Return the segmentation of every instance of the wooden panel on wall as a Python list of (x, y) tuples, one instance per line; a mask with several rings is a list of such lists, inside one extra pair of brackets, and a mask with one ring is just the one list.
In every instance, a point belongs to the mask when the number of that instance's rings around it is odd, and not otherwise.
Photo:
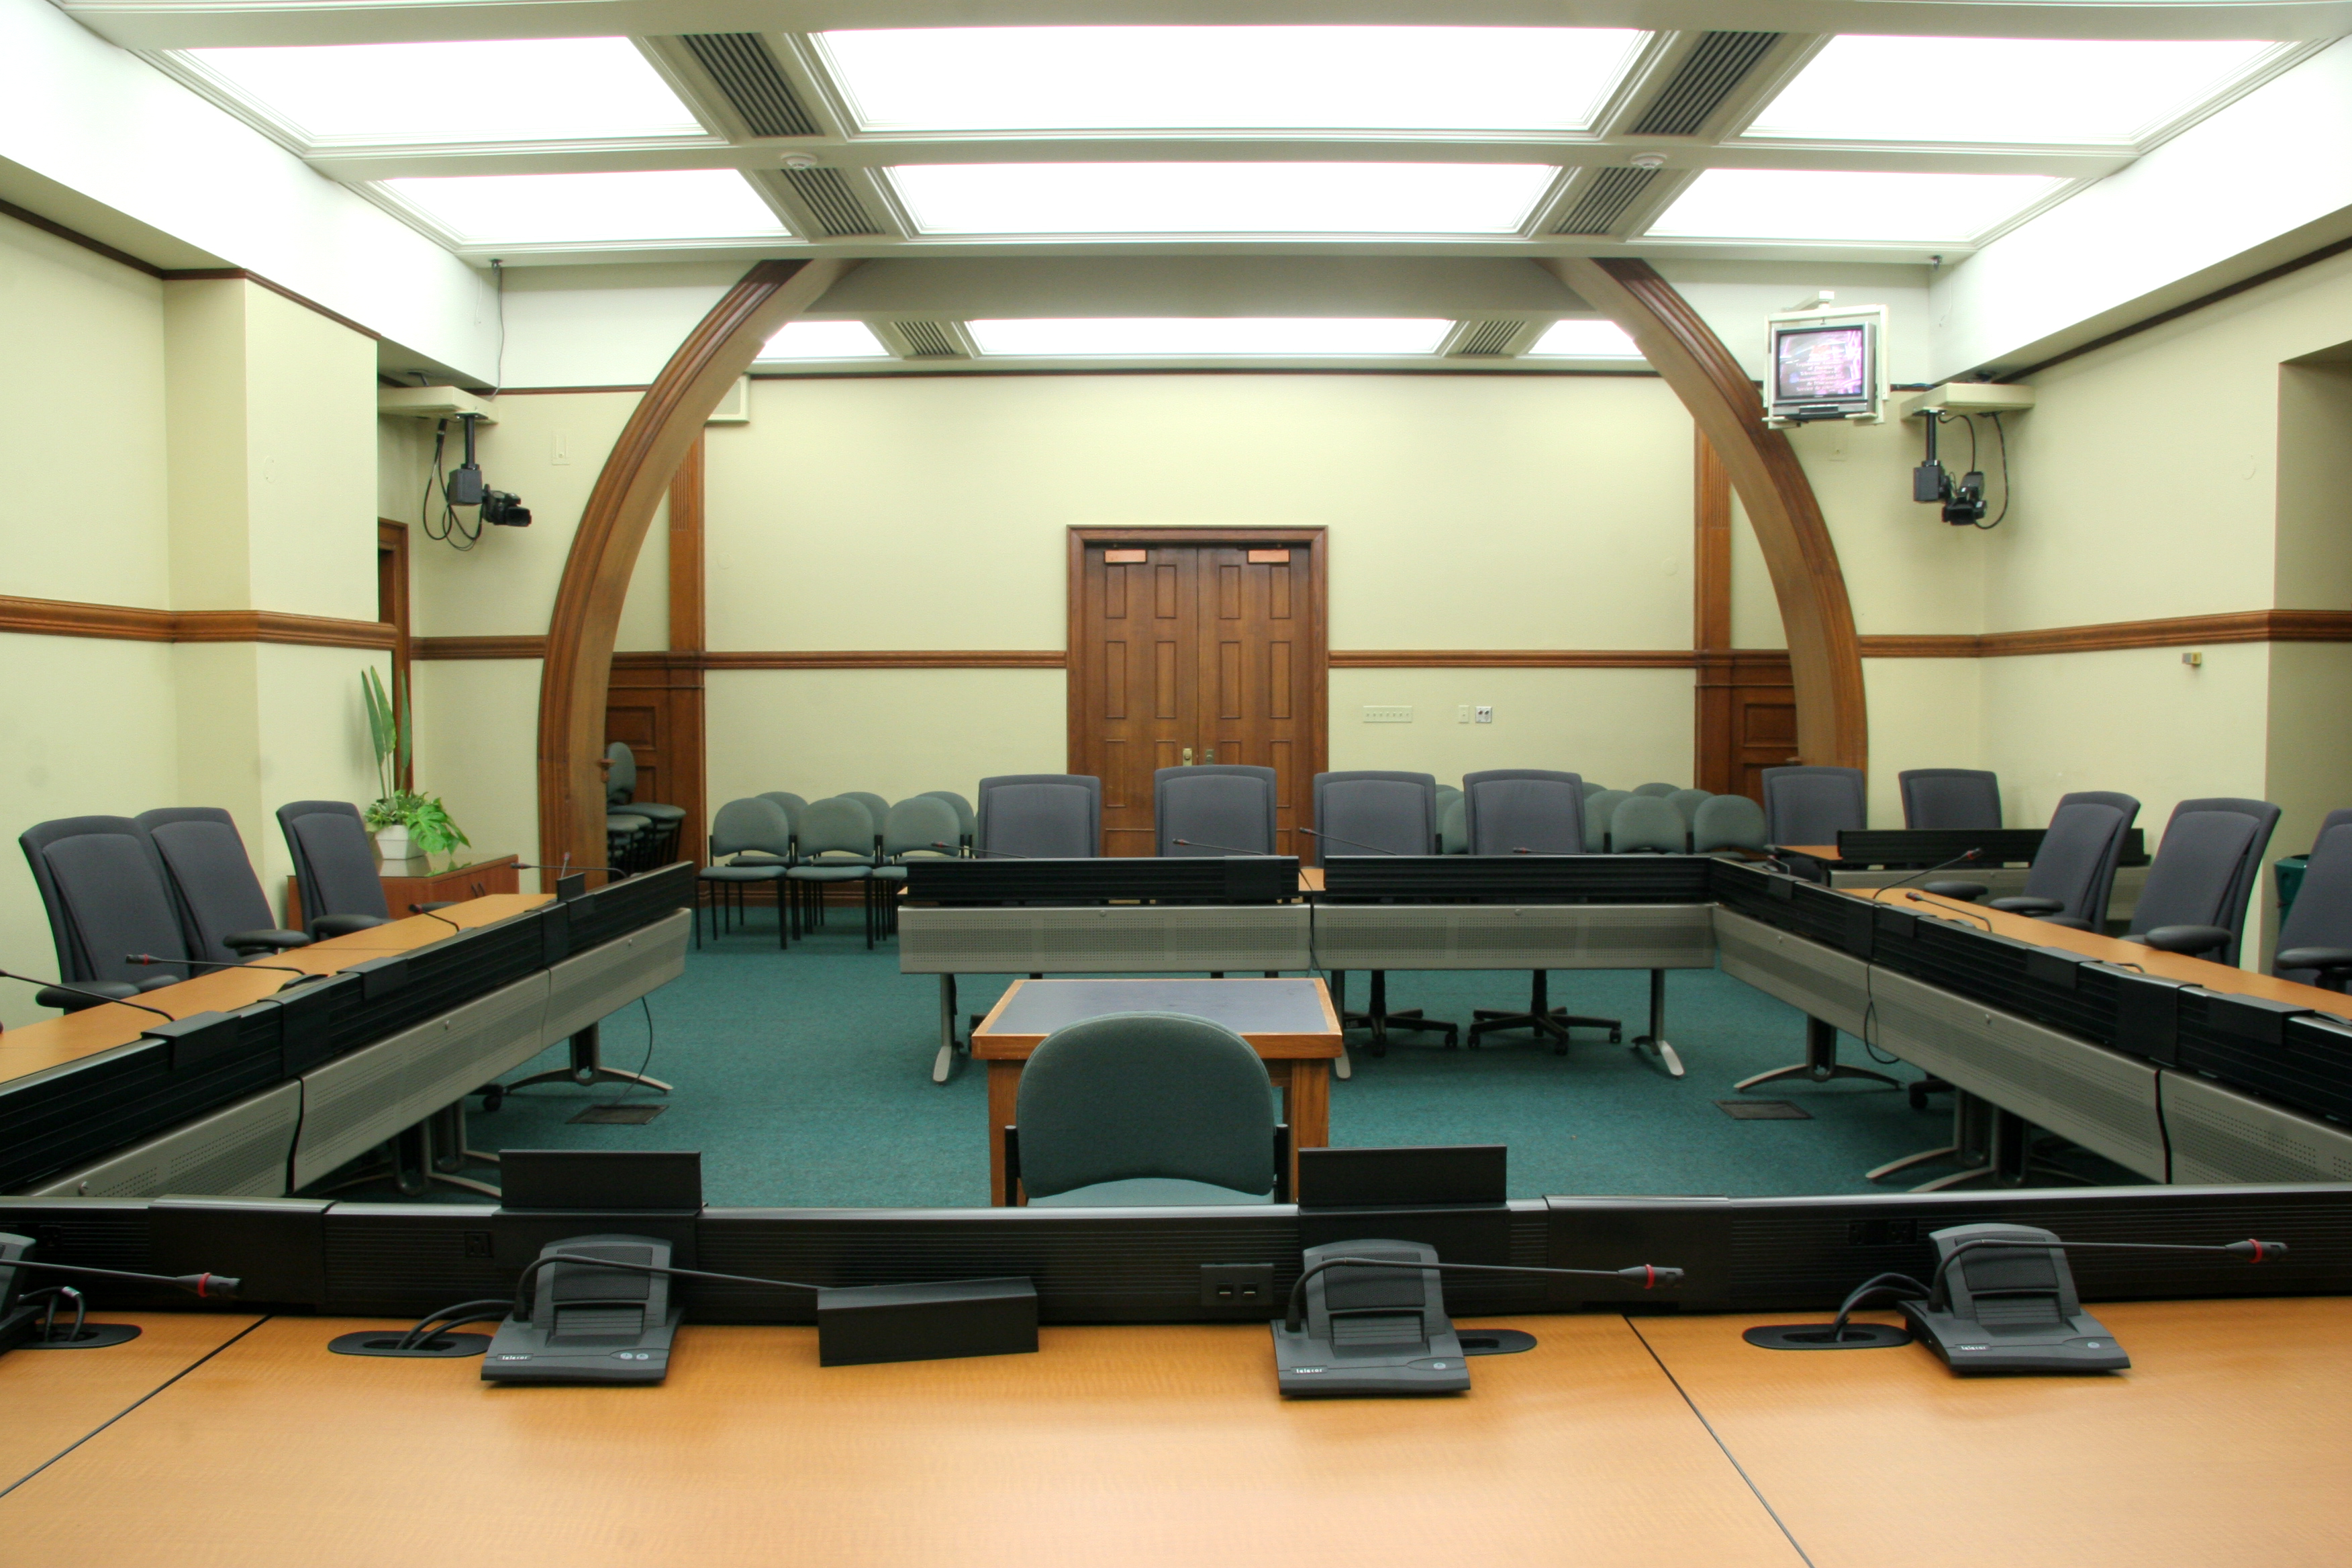
[(608, 680), (604, 741), (628, 743), (639, 774), (635, 799), (677, 805), (688, 814), (677, 844), (680, 857), (702, 865), (707, 850), (706, 783), (708, 771), (703, 638), (704, 443), (698, 437), (674, 479), (669, 493), (669, 652), (615, 653)]
[(1796, 696), (1789, 656), (1782, 650), (1724, 650), (1701, 654), (1697, 683), (1698, 765), (1695, 784), (1710, 793), (1744, 795), (1761, 803), (1761, 770), (1798, 762)]

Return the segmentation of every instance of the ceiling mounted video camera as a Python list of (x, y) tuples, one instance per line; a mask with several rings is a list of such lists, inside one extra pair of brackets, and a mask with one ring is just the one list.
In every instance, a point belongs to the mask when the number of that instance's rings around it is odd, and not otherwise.
[(475, 455), (475, 426), (480, 416), (467, 412), (460, 415), (464, 429), (464, 458), (461, 466), (448, 472), (446, 482), (446, 503), (451, 506), (478, 506), (480, 521), (495, 526), (527, 527), (533, 521), (530, 510), (522, 505), (519, 494), (489, 488)]

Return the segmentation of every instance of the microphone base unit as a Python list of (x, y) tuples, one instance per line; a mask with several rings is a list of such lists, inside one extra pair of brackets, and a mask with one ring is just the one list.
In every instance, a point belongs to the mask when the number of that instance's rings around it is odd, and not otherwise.
[(1271, 1323), (1280, 1394), (1286, 1398), (1443, 1395), (1467, 1393), (1471, 1387), (1465, 1352), (1449, 1320), (1444, 1329), (1430, 1331), (1423, 1341), (1389, 1351), (1369, 1346), (1335, 1347), (1331, 1340), (1305, 1329), (1293, 1333), (1280, 1320)]
[(2105, 1327), (2087, 1313), (2078, 1312), (2053, 1321), (2027, 1325), (1992, 1324), (1929, 1309), (1924, 1303), (1906, 1301), (1898, 1304), (1916, 1338), (1937, 1354), (1956, 1374), (2010, 1373), (2070, 1374), (2116, 1372), (2130, 1368), (2130, 1359)]
[(482, 1381), (496, 1383), (534, 1384), (657, 1384), (666, 1378), (673, 1342), (684, 1308), (673, 1306), (659, 1321), (626, 1336), (571, 1336), (551, 1333), (538, 1322), (520, 1322), (509, 1318), (501, 1323), (483, 1352)]

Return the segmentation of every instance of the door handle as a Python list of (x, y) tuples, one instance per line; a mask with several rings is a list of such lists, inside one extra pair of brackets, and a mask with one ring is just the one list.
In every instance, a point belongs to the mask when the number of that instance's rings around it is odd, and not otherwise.
[(1192, 765), (1192, 758), (1193, 752), (1192, 748), (1188, 747), (1181, 750), (1181, 765), (1188, 766)]
[(1216, 758), (1215, 748), (1212, 747), (1206, 750), (1204, 757), (1204, 763), (1208, 765), (1214, 765)]

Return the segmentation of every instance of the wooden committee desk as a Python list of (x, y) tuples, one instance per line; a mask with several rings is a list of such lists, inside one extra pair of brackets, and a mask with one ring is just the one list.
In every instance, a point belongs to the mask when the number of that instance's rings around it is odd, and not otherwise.
[[(681, 972), (689, 917), (681, 910), (380, 1040), (320, 1063), (260, 1092), (33, 1183), (28, 1194), (138, 1196), (171, 1192), (271, 1196), (308, 1184), (583, 1029)], [(369, 961), (429, 948), (454, 934), (496, 924), (551, 902), (551, 895), (509, 893), (472, 900), (430, 915), (412, 916), (142, 994), (139, 1001), (180, 1017), (205, 1011), (232, 1012), (269, 997), (289, 981), (284, 969), (331, 974)], [(58, 1070), (139, 1042), (152, 1014), (110, 1003), (0, 1034), (0, 1085)]]
[(129, 1314), (147, 1333), (121, 1348), (0, 1357), (0, 1398), (15, 1415), (0, 1444), (0, 1534), (6, 1562), (70, 1568), (167, 1562), (178, 1568), (503, 1568), (530, 1561), (579, 1568), (1149, 1567), (1278, 1563), (1333, 1568), (1575, 1564), (1577, 1568), (2330, 1568), (2345, 1560), (2344, 1496), (2352, 1472), (2352, 1311), (2341, 1298), (2100, 1304), (2136, 1361), (2127, 1373), (2080, 1378), (1954, 1378), (1923, 1348), (1797, 1354), (1747, 1346), (1741, 1330), (1779, 1317), (1567, 1315), (1477, 1321), (1534, 1332), (1534, 1352), (1476, 1360), (1470, 1394), (1437, 1400), (1282, 1402), (1263, 1324), (1042, 1328), (1038, 1355), (821, 1369), (812, 1328), (687, 1325), (661, 1387), (488, 1387), (476, 1362), (335, 1357), (326, 1340), (370, 1322), (320, 1318)]
[(1019, 1083), (1026, 1060), (1054, 1029), (1086, 1017), (1124, 1011), (1169, 1011), (1210, 1018), (1232, 1027), (1257, 1051), (1283, 1096), (1291, 1142), (1291, 1182), (1295, 1190), (1297, 1149), (1328, 1145), (1329, 1068), (1342, 1050), (1340, 1022), (1321, 979), (1016, 980), (971, 1037), (972, 1055), (987, 1063), (988, 1118), (992, 1205), (1009, 1204), (1002, 1129), (1016, 1123)]

